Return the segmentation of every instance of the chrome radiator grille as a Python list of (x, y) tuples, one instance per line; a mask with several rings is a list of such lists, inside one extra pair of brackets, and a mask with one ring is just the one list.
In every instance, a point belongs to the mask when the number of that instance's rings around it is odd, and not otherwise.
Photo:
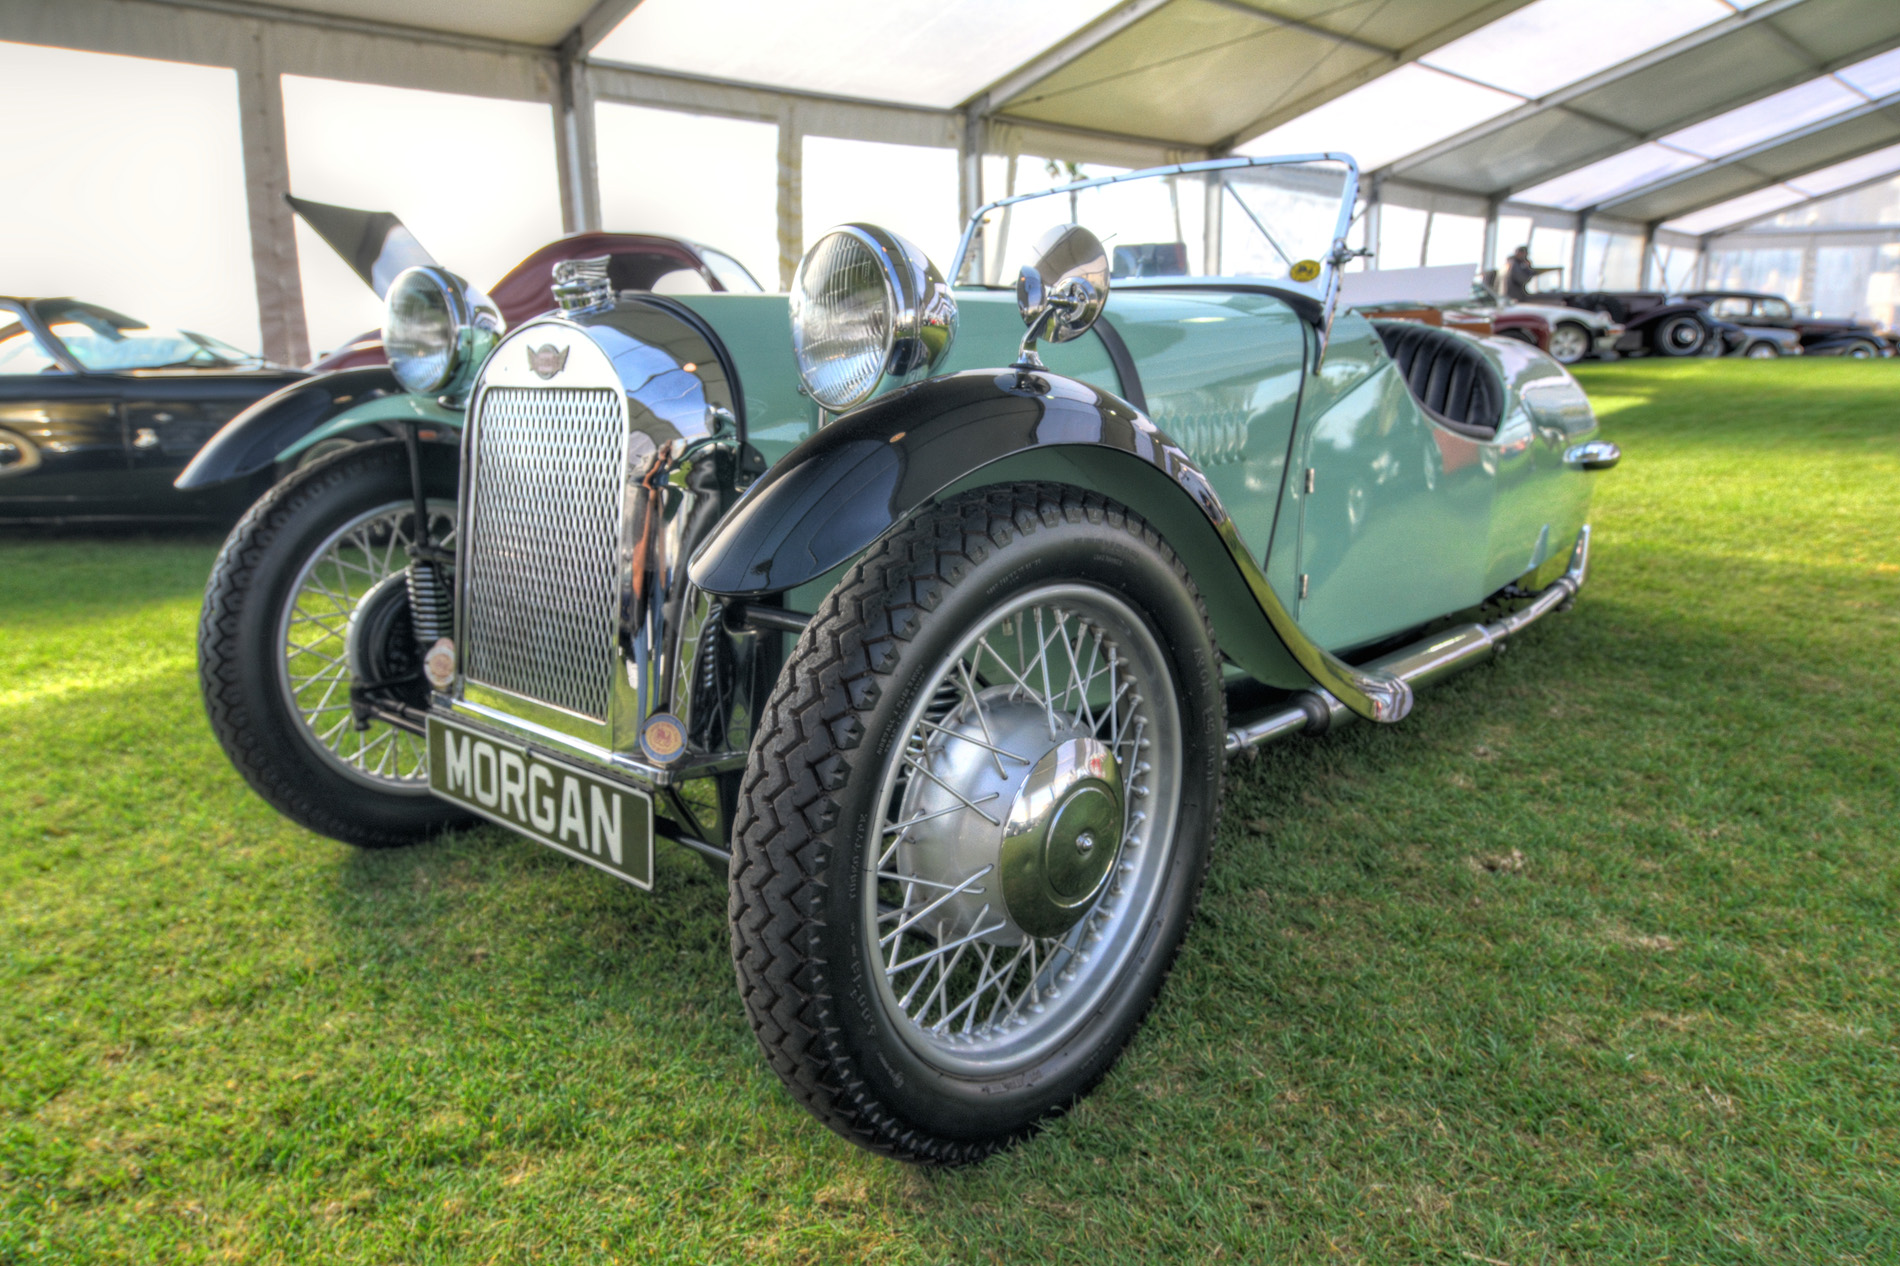
[(464, 670), (469, 679), (596, 719), (606, 720), (616, 664), (615, 640), (619, 582), (617, 561), (625, 456), (624, 408), (613, 389), (492, 388), (483, 393), (472, 436), (473, 460), (464, 556)]

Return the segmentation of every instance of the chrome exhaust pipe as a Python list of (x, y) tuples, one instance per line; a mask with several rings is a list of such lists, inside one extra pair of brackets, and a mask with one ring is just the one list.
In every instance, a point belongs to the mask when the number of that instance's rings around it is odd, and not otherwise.
[[(1395, 676), (1412, 687), (1430, 685), (1499, 652), (1507, 640), (1552, 611), (1568, 608), (1581, 590), (1587, 575), (1591, 528), (1586, 524), (1580, 531), (1566, 572), (1537, 594), (1527, 606), (1495, 622), (1460, 625), (1370, 662), (1365, 667)], [(1296, 693), (1284, 707), (1227, 731), (1224, 750), (1230, 755), (1297, 733), (1319, 734), (1351, 721), (1355, 715), (1322, 687)]]

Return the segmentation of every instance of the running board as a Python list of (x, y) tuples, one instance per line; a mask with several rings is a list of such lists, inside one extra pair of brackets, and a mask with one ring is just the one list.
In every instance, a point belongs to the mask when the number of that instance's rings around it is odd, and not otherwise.
[[(1566, 573), (1535, 595), (1527, 606), (1495, 622), (1457, 626), (1364, 665), (1365, 670), (1386, 674), (1414, 687), (1428, 685), (1498, 653), (1505, 641), (1554, 610), (1567, 609), (1581, 590), (1587, 575), (1591, 528), (1586, 524), (1580, 531)], [(1282, 708), (1227, 731), (1224, 750), (1231, 755), (1299, 732), (1318, 734), (1352, 721), (1355, 714), (1323, 687), (1298, 692)]]

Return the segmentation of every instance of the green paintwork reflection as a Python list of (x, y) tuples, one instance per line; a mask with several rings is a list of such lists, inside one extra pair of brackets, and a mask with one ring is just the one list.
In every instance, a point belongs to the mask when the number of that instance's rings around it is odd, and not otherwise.
[[(1309, 415), (1295, 446), (1301, 477), (1287, 481), (1284, 511), (1298, 529), (1278, 543), (1268, 570), (1283, 598), (1291, 596), (1303, 630), (1335, 652), (1374, 642), (1479, 601), (1569, 546), (1585, 520), (1591, 475), (1563, 466), (1563, 450), (1596, 427), (1585, 403), (1558, 417), (1528, 409), (1524, 402), (1552, 389), (1582, 394), (1556, 362), (1513, 341), (1476, 341), (1507, 385), (1505, 417), (1494, 440), (1478, 442), (1439, 426), (1418, 408), (1368, 322), (1354, 313), (1340, 318), (1313, 403), (1327, 406)], [(1308, 577), (1306, 598), (1298, 599), (1300, 573)], [(1314, 492), (1305, 493), (1305, 469), (1312, 469)]]
[[(1274, 589), (1318, 643), (1336, 652), (1367, 644), (1473, 604), (1568, 547), (1585, 518), (1591, 476), (1562, 466), (1562, 450), (1595, 429), (1586, 402), (1557, 363), (1511, 341), (1480, 344), (1509, 388), (1506, 418), (1494, 442), (1476, 442), (1440, 427), (1417, 407), (1370, 322), (1354, 311), (1340, 312), (1319, 373), (1303, 375), (1313, 333), (1283, 302), (1268, 295), (1124, 288), (1113, 293), (1107, 312), (1139, 368), (1150, 418), (1201, 467)], [(784, 296), (721, 295), (686, 300), (718, 329), (734, 358), (746, 393), (750, 437), (775, 462), (819, 425), (819, 411), (798, 389)], [(967, 289), (957, 292), (961, 328), (939, 372), (1005, 365), (1015, 358), (1023, 331), (1012, 292)], [(1100, 338), (1086, 337), (1038, 349), (1051, 370), (1114, 392), (1122, 387)], [(1314, 493), (1305, 493), (1305, 470), (1314, 471)], [(1526, 408), (1542, 391), (1550, 407)]]
[(387, 421), (429, 424), (459, 430), (464, 422), (464, 411), (459, 408), (446, 408), (432, 398), (401, 392), (365, 401), (329, 419), (277, 454), (275, 461), (289, 461), (327, 439), (347, 433), (363, 425)]

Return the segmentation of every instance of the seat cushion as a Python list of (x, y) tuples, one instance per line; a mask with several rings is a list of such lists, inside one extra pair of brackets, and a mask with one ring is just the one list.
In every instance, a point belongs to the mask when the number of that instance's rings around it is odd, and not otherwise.
[(1501, 379), (1474, 342), (1449, 330), (1407, 321), (1377, 321), (1373, 323), (1416, 400), (1435, 420), (1462, 434), (1485, 440), (1494, 437), (1503, 415), (1504, 391)]

